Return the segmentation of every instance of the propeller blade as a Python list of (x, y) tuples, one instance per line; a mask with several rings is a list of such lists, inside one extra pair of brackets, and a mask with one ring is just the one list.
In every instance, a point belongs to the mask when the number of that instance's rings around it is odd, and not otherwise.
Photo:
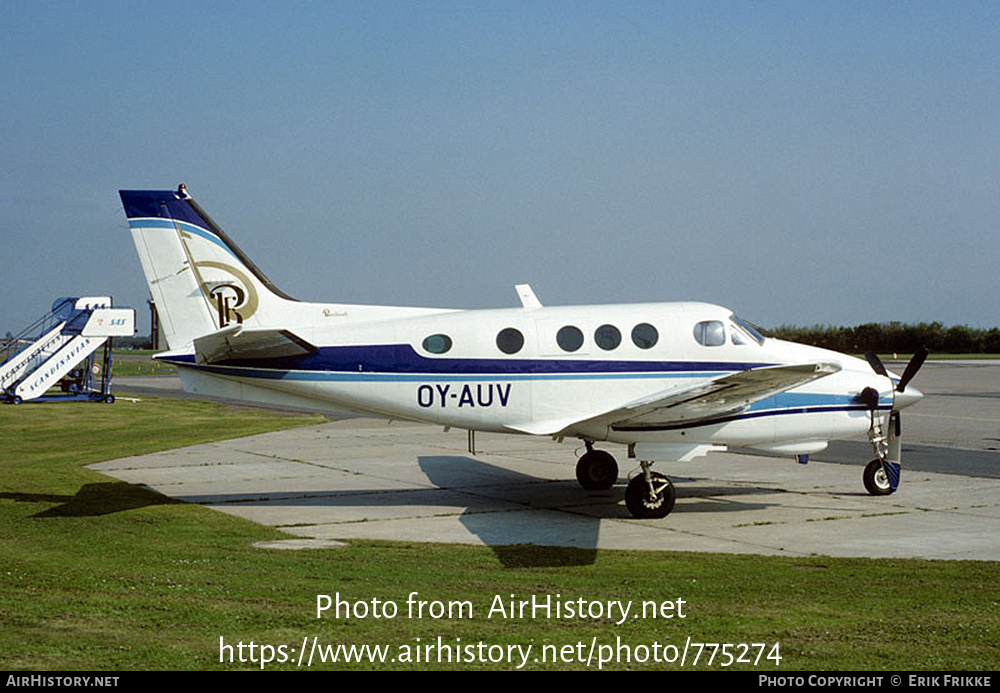
[(906, 387), (910, 381), (916, 374), (923, 364), (929, 353), (927, 349), (923, 347), (915, 353), (913, 357), (907, 365), (896, 388), (897, 392), (904, 392)]
[(876, 353), (872, 351), (869, 351), (864, 354), (866, 359), (877, 375), (888, 376), (888, 373), (884, 365), (879, 358)]

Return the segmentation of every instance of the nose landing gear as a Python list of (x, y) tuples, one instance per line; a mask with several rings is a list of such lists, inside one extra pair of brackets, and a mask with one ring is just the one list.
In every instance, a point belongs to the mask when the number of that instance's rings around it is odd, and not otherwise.
[(871, 411), (871, 425), (867, 436), (877, 457), (868, 463), (863, 474), (863, 482), (868, 494), (875, 496), (891, 495), (898, 487), (901, 470), (900, 458), (901, 454), (899, 413), (895, 411), (890, 413), (888, 431), (883, 427), (882, 419), (874, 408)]

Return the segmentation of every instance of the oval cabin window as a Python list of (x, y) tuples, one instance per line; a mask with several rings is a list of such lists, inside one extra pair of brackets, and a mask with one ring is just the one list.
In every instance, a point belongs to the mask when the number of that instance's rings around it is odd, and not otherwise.
[(443, 354), (448, 352), (452, 347), (453, 342), (449, 336), (442, 334), (437, 334), (426, 337), (423, 341), (422, 344), (423, 349), (428, 352), (434, 354)]
[(558, 332), (556, 338), (557, 343), (562, 350), (569, 352), (574, 352), (578, 350), (582, 347), (584, 339), (582, 331), (578, 328), (574, 326), (569, 325), (561, 328)]
[(505, 328), (499, 332), (496, 338), (496, 343), (499, 350), (506, 354), (512, 355), (518, 352), (523, 348), (524, 342), (524, 336), (520, 331), (514, 328)]
[(635, 326), (632, 331), (631, 335), (633, 343), (638, 347), (642, 349), (649, 349), (656, 345), (658, 341), (658, 332), (655, 327), (647, 323), (642, 323)]
[(594, 336), (594, 341), (602, 350), (609, 351), (616, 349), (621, 344), (621, 332), (614, 326), (609, 324), (605, 324), (596, 329)]

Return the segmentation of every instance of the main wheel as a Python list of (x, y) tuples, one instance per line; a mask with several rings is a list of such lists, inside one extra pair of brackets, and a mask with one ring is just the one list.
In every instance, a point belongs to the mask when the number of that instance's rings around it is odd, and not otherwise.
[(605, 490), (611, 488), (617, 480), (619, 471), (617, 463), (612, 455), (605, 451), (592, 449), (579, 458), (576, 468), (576, 476), (581, 486), (588, 490)]
[(868, 463), (863, 474), (863, 479), (864, 485), (869, 494), (877, 496), (891, 495), (894, 491), (882, 463), (878, 458)]
[(653, 490), (652, 492), (643, 475), (639, 475), (631, 479), (626, 489), (625, 498), (627, 508), (634, 517), (642, 519), (649, 518), (663, 518), (673, 510), (676, 498), (676, 492), (671, 482), (666, 476), (656, 473), (651, 473)]

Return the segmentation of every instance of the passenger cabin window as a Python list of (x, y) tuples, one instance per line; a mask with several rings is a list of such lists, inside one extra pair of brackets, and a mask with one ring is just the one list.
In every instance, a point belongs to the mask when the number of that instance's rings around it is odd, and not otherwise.
[(449, 336), (442, 334), (436, 334), (427, 337), (423, 340), (422, 345), (423, 349), (428, 352), (434, 354), (442, 354), (446, 353), (451, 349), (453, 344), (452, 340)]
[(649, 349), (656, 345), (658, 341), (658, 332), (655, 327), (647, 323), (641, 323), (632, 328), (631, 336), (633, 343), (638, 347), (642, 349)]
[(697, 342), (704, 346), (720, 346), (725, 344), (725, 329), (722, 321), (703, 321), (694, 326), (694, 336)]
[(602, 350), (609, 351), (616, 349), (621, 344), (621, 332), (614, 326), (609, 324), (605, 324), (596, 329), (594, 336), (594, 341)]
[(574, 352), (580, 349), (583, 344), (584, 339), (583, 334), (580, 329), (574, 326), (569, 325), (561, 328), (558, 332), (556, 338), (557, 343), (562, 350), (569, 352)]
[(506, 354), (512, 355), (518, 352), (523, 348), (524, 342), (524, 336), (520, 331), (514, 328), (505, 328), (499, 332), (496, 338), (496, 343), (499, 350)]

